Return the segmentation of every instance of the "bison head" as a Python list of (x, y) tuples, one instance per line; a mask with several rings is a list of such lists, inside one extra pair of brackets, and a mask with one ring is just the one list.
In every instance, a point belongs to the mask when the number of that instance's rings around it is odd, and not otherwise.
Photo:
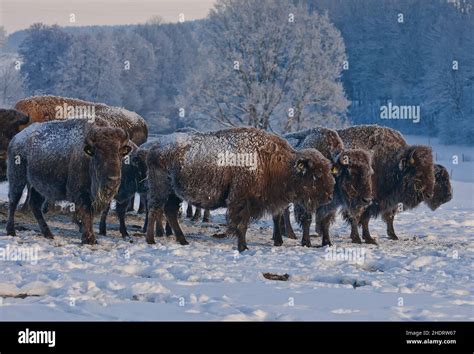
[(326, 204), (332, 200), (335, 181), (331, 173), (331, 163), (317, 149), (302, 149), (296, 153), (295, 163), (293, 167), (294, 171), (295, 180), (296, 196), (299, 202), (303, 204), (308, 210), (314, 210), (320, 205)]
[(20, 131), (21, 126), (29, 123), (29, 117), (18, 111), (11, 109), (0, 109), (0, 181), (6, 180), (6, 167), (7, 150), (9, 143), (13, 137), (15, 135)]
[(333, 165), (331, 172), (335, 175), (337, 188), (347, 206), (354, 210), (363, 208), (369, 205), (372, 200), (372, 179), (373, 171), (371, 165), (371, 155), (366, 151), (358, 149), (349, 149), (344, 151), (338, 156), (336, 161)]
[(89, 163), (89, 171), (91, 179), (91, 191), (93, 198), (93, 206), (95, 210), (102, 210), (108, 205), (116, 194), (120, 185), (122, 160), (132, 149), (129, 143), (129, 136), (125, 131), (119, 128), (93, 126), (86, 134), (84, 145), (84, 152), (90, 160)]
[(441, 165), (437, 164), (434, 166), (435, 180), (434, 193), (432, 198), (426, 201), (426, 203), (432, 211), (436, 210), (440, 206), (445, 203), (449, 202), (452, 198), (452, 188), (450, 182), (449, 174), (445, 167)]
[(409, 146), (402, 151), (399, 163), (399, 168), (401, 172), (402, 193), (401, 197), (404, 204), (410, 208), (416, 207), (420, 202), (429, 200), (433, 197), (435, 180), (434, 173), (434, 168), (431, 148), (427, 146)]

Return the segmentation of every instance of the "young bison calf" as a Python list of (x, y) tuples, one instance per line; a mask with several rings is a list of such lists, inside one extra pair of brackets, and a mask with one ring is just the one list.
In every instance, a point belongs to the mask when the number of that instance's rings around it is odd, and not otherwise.
[(44, 219), (41, 207), (45, 199), (52, 201), (65, 200), (74, 203), (76, 217), (82, 228), (82, 243), (95, 244), (96, 240), (93, 230), (93, 212), (105, 209), (116, 194), (120, 184), (122, 159), (130, 150), (128, 134), (121, 129), (108, 126), (106, 122), (99, 119), (93, 125), (82, 119), (72, 119), (65, 121), (56, 121), (31, 125), (15, 136), (10, 143), (8, 150), (9, 210), (7, 226), (7, 235), (15, 235), (14, 222), (15, 211), (26, 183), (31, 187), (30, 206), (44, 236), (53, 239), (53, 235)]
[(298, 202), (312, 209), (331, 200), (335, 181), (330, 172), (331, 162), (315, 149), (307, 149), (296, 151), (283, 139), (259, 129), (253, 128), (234, 128), (207, 133), (175, 133), (161, 138), (149, 151), (147, 161), (149, 172), (149, 196), (148, 200), (150, 213), (147, 235), (147, 243), (154, 243), (154, 226), (156, 221), (162, 221), (163, 210), (179, 243), (188, 244), (178, 223), (178, 213), (180, 201), (185, 200), (198, 207), (213, 209), (227, 206), (228, 233), (236, 235), (238, 239), (238, 248), (240, 252), (247, 249), (246, 236), (247, 227), (251, 219), (259, 218), (266, 212), (277, 214), (291, 202)]

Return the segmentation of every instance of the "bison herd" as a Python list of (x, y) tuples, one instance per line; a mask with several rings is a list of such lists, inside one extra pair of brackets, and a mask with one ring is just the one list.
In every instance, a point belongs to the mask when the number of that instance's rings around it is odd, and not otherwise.
[[(191, 205), (196, 207), (194, 219), (199, 219), (204, 208), (204, 220), (209, 220), (209, 210), (227, 208), (227, 235), (237, 236), (239, 252), (247, 249), (246, 234), (249, 223), (267, 213), (273, 216), (273, 239), (275, 247), (283, 244), (283, 235), (296, 239), (290, 220), (289, 204), (294, 204), (295, 218), (303, 229), (301, 245), (311, 247), (310, 226), (314, 214), (317, 233), (322, 236), (322, 245), (331, 245), (329, 229), (339, 211), (351, 228), (350, 237), (354, 243), (362, 243), (359, 231), (360, 225), (365, 243), (377, 244), (369, 229), (369, 220), (380, 215), (387, 225), (387, 234), (390, 239), (397, 239), (393, 224), (395, 215), (404, 210), (414, 208), (424, 202), (433, 210), (452, 199), (449, 175), (444, 167), (434, 163), (430, 146), (409, 145), (398, 131), (375, 125), (354, 126), (336, 131), (320, 127), (280, 136), (255, 128), (243, 127), (207, 132), (187, 128), (147, 141), (148, 129), (145, 120), (135, 113), (124, 109), (80, 100), (51, 96), (35, 96), (17, 102), (15, 109), (0, 109), (0, 181), (9, 180), (9, 210), (6, 230), (8, 235), (15, 235), (15, 213), (24, 189), (28, 188), (28, 203), (44, 237), (54, 238), (43, 216), (49, 202), (67, 201), (72, 205), (73, 219), (82, 233), (82, 243), (96, 244), (93, 222), (95, 213), (101, 213), (99, 233), (106, 234), (106, 220), (111, 201), (115, 199), (122, 237), (128, 237), (125, 219), (128, 206), (137, 192), (145, 202), (146, 218), (143, 231), (149, 244), (155, 243), (155, 236), (174, 234), (178, 243), (184, 245), (188, 243), (179, 223), (180, 204), (184, 199), (188, 204), (188, 215), (193, 216)], [(77, 107), (92, 108), (92, 115), (77, 114)]]

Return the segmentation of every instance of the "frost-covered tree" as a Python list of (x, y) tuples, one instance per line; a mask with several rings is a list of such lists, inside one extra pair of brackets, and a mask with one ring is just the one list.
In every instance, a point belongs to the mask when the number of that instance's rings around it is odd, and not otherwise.
[(324, 117), (336, 125), (342, 121), (348, 104), (339, 80), (345, 58), (343, 41), (338, 31), (332, 25), (327, 16), (322, 16), (315, 12), (310, 13), (300, 1), (296, 5), (285, 1), (219, 0), (202, 29), (201, 66), (195, 69), (187, 84), (187, 90), (180, 96), (180, 104), (190, 111), (192, 120), (202, 118), (216, 122), (221, 126), (249, 125), (265, 129), (282, 130), (298, 129), (313, 124), (325, 124)]
[(0, 107), (13, 107), (17, 101), (25, 96), (24, 87), (24, 78), (19, 69), (19, 58), (9, 55), (4, 55), (0, 57)]
[(121, 105), (122, 87), (120, 82), (121, 68), (120, 63), (116, 54), (110, 35), (106, 34), (102, 34), (94, 37), (88, 34), (76, 36), (69, 50), (61, 61), (57, 72), (60, 78), (60, 82), (56, 85), (56, 90), (60, 95), (98, 102), (102, 102), (112, 105)]
[(42, 24), (34, 24), (28, 30), (27, 36), (20, 46), (19, 53), (22, 58), (23, 64), (21, 67), (22, 74), (26, 77), (26, 82), (28, 90), (32, 94), (52, 93), (60, 78), (58, 74), (59, 66), (59, 60), (67, 53), (72, 41), (72, 37), (57, 26), (49, 26)]

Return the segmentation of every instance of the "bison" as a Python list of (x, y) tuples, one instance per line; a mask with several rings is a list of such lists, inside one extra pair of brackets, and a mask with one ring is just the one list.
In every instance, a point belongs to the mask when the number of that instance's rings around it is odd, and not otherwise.
[[(443, 204), (449, 202), (452, 198), (452, 188), (450, 183), (449, 174), (445, 167), (436, 163), (434, 167), (435, 179), (435, 183), (434, 188), (433, 197), (424, 201), (427, 206), (433, 211)], [(387, 227), (387, 234), (391, 239), (395, 240), (399, 239), (394, 230), (394, 219), (396, 214), (399, 210), (399, 208), (394, 208), (393, 210), (385, 212), (382, 216), (382, 218), (385, 222)], [(417, 205), (413, 205), (410, 209), (415, 207)], [(409, 209), (406, 206), (405, 209)]]
[(77, 218), (82, 225), (82, 243), (95, 244), (96, 240), (93, 230), (93, 212), (105, 209), (117, 193), (120, 185), (122, 158), (131, 151), (128, 134), (122, 129), (109, 126), (107, 122), (97, 118), (94, 124), (82, 119), (72, 119), (65, 121), (55, 121), (31, 125), (16, 135), (9, 144), (7, 172), (10, 185), (9, 194), (9, 214), (6, 228), (8, 235), (15, 235), (14, 222), (15, 211), (26, 183), (30, 185), (31, 191), (29, 204), (43, 235), (48, 238), (54, 238), (44, 218), (40, 205), (46, 200), (65, 200), (73, 203)]
[(77, 99), (46, 95), (47, 96), (34, 96), (23, 99), (16, 103), (15, 109), (30, 116), (31, 123), (38, 122), (43, 122), (55, 120), (62, 120), (76, 117), (85, 118), (101, 118), (106, 121), (113, 127), (121, 128), (128, 133), (131, 141), (138, 145), (145, 143), (148, 136), (148, 128), (145, 120), (136, 113), (122, 108), (110, 106), (100, 103), (85, 101)]
[[(314, 148), (322, 152), (325, 157), (333, 161), (332, 171), (336, 181), (333, 201), (314, 210), (308, 210), (299, 204), (295, 204), (295, 215), (303, 229), (302, 246), (311, 246), (309, 231), (313, 211), (316, 215), (316, 231), (322, 235), (322, 245), (330, 245), (329, 226), (334, 219), (338, 208), (341, 206), (347, 216), (346, 219), (351, 225), (353, 237), (358, 237), (357, 222), (364, 207), (371, 203), (372, 193), (371, 175), (373, 172), (371, 166), (371, 155), (365, 151), (358, 149), (345, 149), (342, 141), (336, 131), (319, 127), (283, 136), (297, 149)], [(287, 234), (292, 235), (291, 225), (289, 221), (289, 213), (288, 208), (285, 212), (285, 226), (291, 231)], [(276, 245), (281, 244), (281, 237), (276, 240)]]
[[(381, 214), (386, 217), (396, 209), (402, 208), (412, 208), (424, 201), (428, 201), (433, 197), (435, 181), (432, 151), (430, 147), (421, 145), (408, 145), (400, 133), (393, 129), (374, 125), (363, 125), (337, 130), (346, 148), (369, 150), (373, 152), (372, 167), (375, 172), (372, 176), (373, 194), (373, 202), (363, 212), (359, 222), (362, 226), (363, 237), (367, 242), (376, 244), (369, 231), (369, 220)], [(395, 233), (389, 232), (389, 238), (396, 238)], [(359, 241), (353, 238), (354, 243)]]
[(29, 123), (30, 119), (28, 116), (16, 110), (10, 109), (0, 109), (0, 182), (4, 182), (7, 178), (7, 151), (8, 145), (11, 140), (21, 129), (21, 127)]
[(176, 133), (160, 138), (148, 152), (147, 163), (149, 170), (149, 190), (148, 201), (150, 213), (146, 237), (148, 243), (154, 243), (154, 226), (157, 221), (161, 221), (164, 211), (179, 244), (188, 244), (176, 218), (181, 200), (185, 200), (198, 207), (213, 209), (227, 206), (228, 233), (236, 235), (238, 240), (238, 251), (247, 250), (246, 233), (250, 220), (258, 218), (267, 212), (277, 214), (290, 203), (299, 202), (311, 210), (331, 200), (335, 182), (330, 172), (331, 162), (315, 149), (303, 149), (296, 152), (284, 139), (256, 128), (242, 127), (204, 133)]
[[(125, 219), (127, 208), (136, 193), (145, 194), (147, 189), (146, 185), (147, 173), (147, 169), (142, 160), (138, 155), (138, 147), (132, 142), (130, 142), (132, 150), (130, 155), (126, 156), (122, 165), (120, 186), (117, 194), (114, 198), (116, 201), (116, 211), (119, 221), (119, 230), (123, 238), (125, 238), (129, 236), (126, 225)], [(107, 217), (110, 207), (108, 207), (102, 211), (99, 228), (99, 235), (106, 235), (107, 223), (106, 224)]]

